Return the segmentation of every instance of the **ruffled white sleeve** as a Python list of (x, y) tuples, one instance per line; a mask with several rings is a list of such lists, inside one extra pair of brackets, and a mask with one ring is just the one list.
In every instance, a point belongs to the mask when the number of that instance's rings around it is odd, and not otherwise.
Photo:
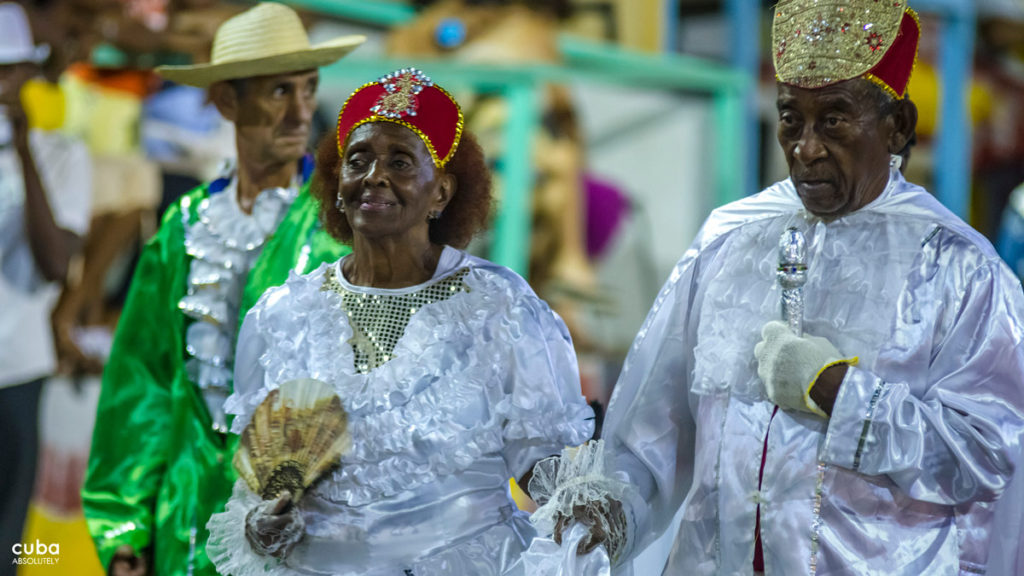
[(270, 380), (261, 360), (269, 346), (263, 332), (267, 327), (268, 308), (275, 302), (287, 297), (290, 288), (286, 285), (268, 290), (250, 310), (246, 316), (239, 331), (235, 354), (233, 392), (225, 402), (225, 412), (234, 416), (231, 426), (231, 433), (241, 434), (255, 409), (277, 384)]
[[(260, 497), (252, 492), (243, 480), (239, 479), (235, 484), (232, 495), (226, 504), (225, 511), (211, 516), (206, 526), (210, 534), (207, 544), (207, 555), (220, 574), (237, 576), (257, 574), (268, 576), (292, 576), (298, 574), (276, 558), (257, 554), (252, 548), (245, 535), (246, 518), (249, 512), (261, 502)], [(267, 382), (266, 372), (260, 360), (269, 346), (260, 331), (261, 315), (265, 313), (269, 302), (275, 301), (288, 290), (285, 286), (269, 290), (250, 311), (243, 322), (236, 347), (233, 394), (225, 402), (225, 413), (236, 415), (231, 427), (232, 434), (240, 434), (250, 419), (255, 408), (275, 385)]]
[(521, 478), (540, 459), (560, 453), (563, 447), (580, 445), (594, 434), (594, 413), (582, 395), (575, 353), (565, 324), (548, 306), (531, 293), (515, 299), (507, 316), (499, 320), (494, 339), (511, 354), (505, 399), (499, 404), (498, 411), (504, 415), (503, 437), (505, 441), (504, 456), (510, 470), (516, 479)]

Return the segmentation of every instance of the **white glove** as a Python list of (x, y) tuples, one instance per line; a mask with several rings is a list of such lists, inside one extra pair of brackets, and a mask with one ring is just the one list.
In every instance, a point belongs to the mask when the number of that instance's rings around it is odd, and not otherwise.
[(758, 364), (758, 374), (765, 386), (768, 398), (782, 408), (808, 412), (824, 418), (829, 417), (810, 397), (810, 391), (820, 375), (826, 368), (842, 363), (856, 364), (857, 358), (844, 358), (836, 348), (825, 338), (810, 336), (798, 337), (781, 321), (771, 321), (762, 328), (762, 340), (753, 348)]

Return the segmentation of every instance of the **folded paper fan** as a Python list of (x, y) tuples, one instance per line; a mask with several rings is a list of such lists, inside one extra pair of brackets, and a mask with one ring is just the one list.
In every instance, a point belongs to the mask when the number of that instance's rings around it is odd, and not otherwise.
[(324, 382), (313, 379), (299, 379), (286, 382), (269, 394), (257, 408), (243, 432), (233, 462), (235, 468), (253, 492), (266, 500), (275, 498), (286, 490), (291, 493), (293, 502), (322, 475), (340, 464), (340, 458), (348, 449), (351, 442), (347, 427), (347, 415), (332, 387)]

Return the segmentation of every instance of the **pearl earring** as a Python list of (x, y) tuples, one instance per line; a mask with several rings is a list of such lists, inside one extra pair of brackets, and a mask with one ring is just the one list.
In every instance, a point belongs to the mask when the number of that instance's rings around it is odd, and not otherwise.
[(341, 194), (339, 193), (336, 200), (335, 204), (336, 208), (339, 212), (343, 213), (345, 212), (343, 199), (342, 198)]
[(900, 170), (902, 166), (903, 160), (902, 156), (894, 154), (890, 154), (890, 167), (895, 170)]

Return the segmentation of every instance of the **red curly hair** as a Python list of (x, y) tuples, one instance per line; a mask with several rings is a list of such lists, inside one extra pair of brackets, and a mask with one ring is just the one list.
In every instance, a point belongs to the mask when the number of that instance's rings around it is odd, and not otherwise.
[[(432, 243), (464, 248), (476, 233), (483, 229), (487, 223), (492, 203), (492, 176), (483, 152), (474, 135), (464, 129), (456, 152), (443, 169), (445, 173), (454, 176), (457, 184), (455, 193), (438, 219), (429, 221), (429, 238)], [(336, 204), (342, 159), (338, 151), (337, 132), (333, 130), (321, 139), (316, 154), (316, 169), (310, 191), (320, 204), (320, 220), (331, 236), (343, 243), (350, 244), (353, 239), (353, 231), (345, 215), (337, 209)]]

